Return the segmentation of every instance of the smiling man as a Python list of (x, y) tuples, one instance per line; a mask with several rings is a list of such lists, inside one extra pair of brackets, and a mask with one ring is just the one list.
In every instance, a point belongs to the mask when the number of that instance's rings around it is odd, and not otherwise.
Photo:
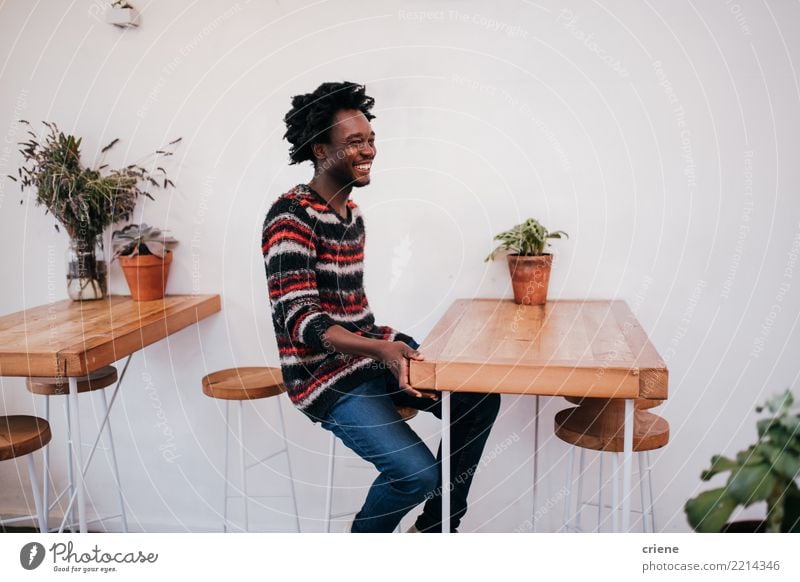
[[(426, 410), (441, 418), (441, 407), (436, 394), (416, 390), (408, 383), (408, 360), (423, 358), (414, 339), (387, 326), (376, 325), (363, 285), (365, 230), (361, 209), (349, 198), (353, 189), (369, 185), (376, 150), (371, 111), (374, 101), (361, 85), (345, 82), (321, 84), (314, 92), (293, 97), (292, 108), (285, 116), (291, 163), (312, 162), (315, 174), (308, 184), (299, 184), (273, 202), (264, 222), (262, 244), (273, 321), (284, 380), (291, 401), (313, 421), (332, 432), (361, 457), (375, 465), (379, 473), (351, 526), (351, 532), (392, 532), (405, 514), (427, 499), (424, 510), (410, 531), (441, 531), (441, 445), (437, 458), (399, 415), (397, 405)], [(455, 393), (451, 399), (452, 474), (451, 525), (454, 532), (467, 508), (467, 493), (500, 404), (499, 394)]]

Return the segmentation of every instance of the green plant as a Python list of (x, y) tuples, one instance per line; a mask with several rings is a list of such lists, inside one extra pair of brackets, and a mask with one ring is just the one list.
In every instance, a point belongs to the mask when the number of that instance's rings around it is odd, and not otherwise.
[(112, 245), (114, 252), (112, 261), (121, 256), (137, 256), (154, 255), (162, 258), (167, 250), (171, 250), (179, 242), (170, 236), (166, 235), (166, 231), (142, 223), (141, 225), (131, 224), (112, 233)]
[[(82, 164), (80, 151), (81, 139), (61, 132), (55, 123), (42, 122), (50, 131), (41, 139), (31, 128), (27, 132), (31, 139), (19, 144), (24, 163), (18, 170), (18, 176), (9, 176), (12, 180), (20, 182), (22, 190), (31, 187), (36, 189), (36, 204), (44, 206), (66, 230), (71, 239), (83, 241), (91, 248), (97, 239), (102, 243), (102, 234), (105, 228), (120, 220), (128, 220), (134, 209), (137, 198), (143, 196), (153, 199), (147, 189), (174, 186), (163, 167), (157, 167), (154, 172), (139, 164), (131, 164), (121, 169), (109, 170), (102, 158), (120, 139), (115, 139), (101, 149), (101, 158), (93, 168), (86, 167)], [(154, 156), (170, 156), (173, 152), (162, 149), (155, 152)], [(31, 127), (29, 122), (20, 119), (20, 123)], [(170, 142), (170, 146), (177, 144), (182, 138)]]
[(504, 250), (524, 256), (537, 256), (542, 255), (549, 244), (548, 239), (559, 239), (563, 237), (568, 238), (567, 232), (559, 231), (549, 232), (537, 219), (529, 218), (524, 222), (494, 236), (493, 240), (500, 241), (500, 245), (485, 258), (485, 262), (493, 260), (498, 252)]
[(706, 482), (716, 475), (727, 471), (731, 473), (724, 487), (707, 491), (687, 501), (685, 509), (690, 525), (698, 532), (719, 532), (723, 527), (736, 507), (741, 505), (745, 507), (762, 500), (767, 502), (766, 531), (773, 532), (796, 529), (800, 524), (796, 523), (800, 493), (796, 481), (800, 475), (800, 414), (791, 412), (794, 401), (792, 393), (788, 390), (768, 400), (764, 406), (757, 406), (756, 412), (761, 413), (765, 408), (773, 415), (757, 421), (757, 442), (737, 454), (735, 460), (718, 455), (711, 457), (711, 467), (701, 474), (701, 479)]

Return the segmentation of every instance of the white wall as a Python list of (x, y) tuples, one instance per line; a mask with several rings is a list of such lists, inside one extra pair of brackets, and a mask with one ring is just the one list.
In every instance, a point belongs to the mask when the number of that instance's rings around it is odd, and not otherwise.
[[(362, 81), (375, 98), (379, 154), (370, 187), (353, 193), (368, 219), (367, 288), (377, 318), (423, 339), (454, 298), (511, 296), (504, 262), (484, 263), (493, 234), (531, 215), (572, 235), (558, 243), (551, 298), (625, 298), (670, 367), (670, 401), (658, 410), (671, 422), (671, 443), (654, 456), (659, 529), (685, 532), (684, 501), (703, 487), (699, 474), (715, 452), (733, 453), (755, 438), (753, 405), (797, 382), (800, 230), (798, 80), (800, 6), (789, 1), (640, 2), (409, 2), (134, 2), (142, 13), (140, 29), (122, 32), (99, 19), (100, 3), (10, 0), (0, 5), (0, 174), (15, 172), (20, 160), (13, 144), (23, 136), (15, 119), (51, 120), (82, 137), (86, 163), (112, 138), (122, 138), (110, 161), (125, 165), (179, 135), (185, 138), (170, 168), (178, 189), (140, 206), (136, 218), (168, 227), (179, 240), (168, 292), (221, 293), (223, 312), (135, 355), (113, 419), (133, 528), (154, 531), (215, 528), (221, 508), (222, 408), (201, 394), (200, 378), (213, 369), (246, 364), (277, 364), (259, 245), (262, 217), (274, 197), (309, 176), (309, 168), (288, 167), (282, 120), (292, 96), (328, 80)], [(0, 312), (7, 313), (66, 297), (63, 254), (68, 241), (52, 229), (52, 220), (8, 179), (0, 181), (0, 231), (5, 249), (1, 265)], [(507, 398), (486, 451), (512, 441), (476, 479), (464, 531), (525, 531), (531, 510), (532, 398)], [(327, 434), (286, 406), (304, 530), (321, 530)], [(544, 399), (542, 471), (543, 531), (556, 529), (560, 521), (566, 446), (551, 437), (553, 414), (566, 404), (561, 399)], [(21, 513), (24, 464), (0, 464), (0, 513)], [(250, 410), (252, 441), (267, 450), (276, 444), (274, 403), (256, 403)], [(33, 412), (35, 404), (19, 379), (2, 379), (3, 410), (7, 413)], [(91, 499), (99, 511), (115, 510), (110, 474), (101, 462), (90, 477)], [(255, 525), (266, 529), (290, 527), (288, 503), (268, 500)], [(338, 481), (344, 486), (365, 486), (375, 473), (344, 467)], [(436, 445), (434, 419), (417, 419), (413, 424)], [(286, 483), (266, 472), (252, 479), (262, 489)], [(366, 491), (358, 487), (338, 499), (355, 507)], [(127, 293), (124, 279), (114, 266), (111, 292)], [(58, 407), (53, 431), (63, 436), (64, 423)], [(63, 479), (65, 466), (60, 452), (55, 477)], [(94, 421), (91, 407), (86, 405), (84, 427)]]

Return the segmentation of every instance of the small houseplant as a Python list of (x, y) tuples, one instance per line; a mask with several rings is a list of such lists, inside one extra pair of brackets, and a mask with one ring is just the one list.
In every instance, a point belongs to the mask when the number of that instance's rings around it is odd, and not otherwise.
[[(685, 509), (690, 525), (698, 532), (800, 532), (800, 492), (797, 481), (800, 476), (800, 413), (791, 411), (794, 401), (792, 393), (789, 390), (768, 400), (765, 405), (755, 408), (760, 413), (766, 408), (772, 416), (757, 421), (757, 442), (730, 459), (719, 455), (712, 456), (710, 468), (701, 474), (701, 480), (706, 481), (723, 472), (730, 472), (725, 486), (704, 492), (686, 502)], [(747, 507), (758, 501), (767, 501), (767, 512), (765, 521), (743, 521), (727, 523), (733, 511), (739, 506)]]
[[(103, 157), (119, 140), (115, 139), (101, 149), (100, 158), (94, 167), (85, 167), (81, 160), (81, 139), (61, 132), (55, 123), (43, 122), (49, 133), (41, 137), (36, 134), (28, 121), (20, 120), (28, 128), (29, 140), (19, 144), (23, 162), (16, 176), (10, 175), (11, 179), (20, 183), (23, 193), (28, 187), (36, 190), (35, 204), (46, 207), (45, 214), (52, 214), (57, 221), (56, 230), (60, 232), (59, 223), (71, 238), (67, 256), (67, 287), (70, 298), (74, 300), (102, 299), (107, 293), (107, 271), (103, 250), (103, 231), (117, 221), (130, 219), (139, 195), (153, 199), (148, 189), (174, 186), (161, 166), (152, 172), (142, 165), (132, 164), (120, 169), (108, 170), (108, 164), (103, 163)], [(172, 151), (158, 150), (156, 156), (172, 156)], [(180, 138), (169, 144), (173, 145), (179, 142)]]
[(501, 243), (484, 261), (494, 260), (496, 254), (502, 250), (509, 251), (507, 258), (516, 304), (543, 305), (546, 301), (553, 255), (545, 252), (549, 244), (548, 239), (568, 238), (567, 232), (559, 231), (549, 232), (537, 219), (529, 218), (524, 222), (515, 226), (511, 229), (500, 233), (493, 238)]
[(164, 296), (170, 267), (172, 260), (172, 250), (178, 241), (167, 235), (165, 231), (142, 223), (141, 225), (131, 224), (120, 230), (114, 231), (112, 235), (112, 246), (114, 250), (112, 261), (118, 257), (134, 301), (144, 301), (160, 299)]

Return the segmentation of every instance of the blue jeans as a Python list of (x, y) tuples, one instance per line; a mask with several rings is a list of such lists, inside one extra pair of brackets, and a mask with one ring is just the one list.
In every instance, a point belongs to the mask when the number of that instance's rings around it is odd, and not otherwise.
[[(421, 439), (399, 415), (395, 407), (400, 405), (428, 411), (441, 418), (441, 401), (414, 397), (400, 390), (396, 378), (388, 369), (384, 375), (359, 385), (339, 398), (321, 423), (322, 427), (333, 432), (349, 448), (376, 467), (380, 474), (373, 483), (362, 508), (357, 514), (352, 525), (352, 532), (392, 532), (406, 514), (425, 500), (425, 506), (415, 525), (420, 532), (441, 532), (441, 443), (436, 458)], [(467, 497), (474, 473), (500, 406), (500, 394), (456, 392), (451, 394), (451, 531), (455, 531), (467, 509)], [(416, 348), (420, 345), (412, 340), (409, 345)]]

